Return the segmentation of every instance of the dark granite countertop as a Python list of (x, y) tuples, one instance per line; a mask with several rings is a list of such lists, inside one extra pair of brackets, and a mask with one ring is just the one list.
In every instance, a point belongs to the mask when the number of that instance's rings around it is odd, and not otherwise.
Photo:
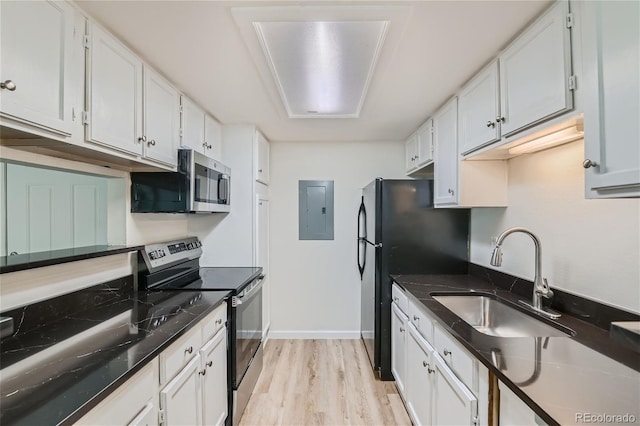
[(141, 246), (95, 245), (97, 246), (90, 246), (21, 254), (10, 256), (0, 256), (0, 274), (14, 272), (75, 261), (136, 251), (144, 247)]
[[(464, 292), (484, 292), (494, 295), (500, 299), (517, 304), (523, 297), (472, 275), (396, 275), (391, 278), (406, 290), (410, 298), (426, 307), (437, 321), (544, 420), (550, 424), (580, 424), (576, 417), (580, 412), (603, 415), (635, 415), (634, 425), (640, 423), (640, 354), (611, 339), (607, 330), (565, 313), (556, 322), (572, 329), (576, 333), (574, 337), (526, 338), (505, 338), (486, 335), (477, 331), (434, 299), (431, 293)], [(492, 351), (500, 351), (502, 358), (500, 367), (492, 362)], [(536, 360), (536, 345), (541, 358)]]
[(138, 292), (133, 291), (133, 275), (124, 278), (2, 313), (14, 318), (14, 334), (0, 341), (0, 407), (0, 423), (33, 425), (46, 424), (71, 424), (80, 418), (204, 317), (228, 298), (230, 291)]

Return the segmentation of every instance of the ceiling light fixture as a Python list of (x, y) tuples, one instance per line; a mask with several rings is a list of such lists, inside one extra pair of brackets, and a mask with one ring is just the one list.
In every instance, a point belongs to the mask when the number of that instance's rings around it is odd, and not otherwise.
[(388, 21), (266, 21), (252, 22), (288, 114), (292, 118), (350, 118), (359, 116), (374, 69), (384, 41), (388, 26)]

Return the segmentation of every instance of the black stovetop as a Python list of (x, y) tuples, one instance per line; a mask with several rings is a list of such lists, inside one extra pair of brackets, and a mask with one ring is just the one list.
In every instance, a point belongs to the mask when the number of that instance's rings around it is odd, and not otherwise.
[(260, 267), (202, 267), (199, 271), (200, 278), (193, 281), (187, 284), (166, 284), (162, 286), (161, 290), (184, 290), (213, 291), (226, 290), (237, 294), (262, 274), (263, 269)]

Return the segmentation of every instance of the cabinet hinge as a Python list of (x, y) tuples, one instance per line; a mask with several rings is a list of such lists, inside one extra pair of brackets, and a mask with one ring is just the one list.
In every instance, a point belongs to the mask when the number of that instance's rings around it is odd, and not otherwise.
[(179, 131), (179, 136), (182, 137), (183, 137), (183, 131), (181, 128)]
[(571, 12), (566, 15), (566, 27), (568, 28), (572, 28), (574, 23), (574, 16)]
[(84, 35), (84, 47), (85, 49), (89, 49), (90, 47), (90, 36), (88, 35)]
[(82, 124), (85, 125), (89, 124), (89, 115), (87, 111), (83, 111), (82, 114)]
[(569, 77), (568, 82), (568, 86), (569, 90), (573, 91), (577, 89), (577, 79), (575, 75), (573, 75)]
[(163, 410), (159, 410), (158, 415), (158, 424), (159, 426), (163, 426), (165, 423), (165, 415)]
[(72, 107), (71, 116), (71, 120), (75, 122), (76, 118), (75, 107)]
[(183, 113), (184, 109), (182, 105), (180, 105), (179, 110), (180, 113)]

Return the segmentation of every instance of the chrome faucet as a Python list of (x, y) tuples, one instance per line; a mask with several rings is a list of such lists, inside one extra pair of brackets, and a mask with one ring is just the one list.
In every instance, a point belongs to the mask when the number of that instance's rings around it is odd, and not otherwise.
[(535, 269), (533, 294), (531, 303), (521, 300), (521, 303), (531, 308), (535, 311), (549, 318), (559, 318), (561, 314), (542, 307), (542, 297), (552, 299), (553, 293), (548, 284), (546, 278), (542, 278), (541, 243), (537, 236), (527, 229), (520, 227), (515, 227), (505, 230), (498, 238), (490, 262), (491, 265), (500, 267), (502, 263), (502, 253), (501, 246), (505, 238), (512, 233), (519, 232), (523, 233), (531, 237), (535, 246)]

